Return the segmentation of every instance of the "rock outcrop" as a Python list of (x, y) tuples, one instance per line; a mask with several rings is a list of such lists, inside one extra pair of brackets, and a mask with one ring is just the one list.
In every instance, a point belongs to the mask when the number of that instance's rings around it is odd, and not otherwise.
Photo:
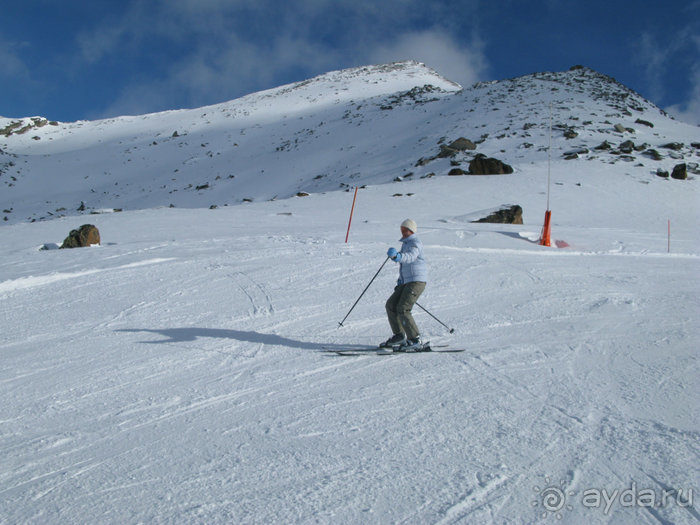
[(70, 248), (87, 247), (100, 244), (100, 233), (96, 226), (89, 224), (85, 224), (76, 230), (72, 230), (63, 242), (60, 248)]

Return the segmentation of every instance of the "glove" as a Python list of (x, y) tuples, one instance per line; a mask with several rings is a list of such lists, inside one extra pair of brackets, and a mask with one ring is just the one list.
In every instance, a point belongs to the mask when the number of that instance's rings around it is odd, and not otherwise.
[(401, 253), (400, 253), (394, 248), (392, 247), (388, 249), (387, 254), (388, 257), (397, 262), (400, 262), (401, 258)]

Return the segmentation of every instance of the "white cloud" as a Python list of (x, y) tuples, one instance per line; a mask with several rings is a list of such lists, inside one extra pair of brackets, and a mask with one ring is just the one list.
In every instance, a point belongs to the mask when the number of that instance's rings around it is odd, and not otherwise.
[(635, 62), (639, 63), (644, 69), (645, 77), (647, 81), (650, 97), (656, 100), (663, 98), (664, 92), (663, 81), (664, 67), (669, 55), (672, 51), (666, 47), (661, 46), (650, 33), (642, 33), (639, 38), (638, 45), (638, 53), (635, 58)]
[[(466, 86), (485, 78), (487, 67), (481, 41), (475, 38), (466, 45), (461, 45), (453, 35), (465, 32), (465, 27), (448, 29), (449, 17), (437, 7), (414, 0), (387, 0), (381, 4), (367, 0), (308, 0), (298, 3), (263, 0), (252, 2), (241, 0), (155, 0), (147, 3), (128, 2), (124, 10), (105, 19), (76, 38), (80, 54), (71, 70), (97, 66), (109, 59), (117, 58), (117, 63), (129, 62), (134, 66), (123, 72), (121, 93), (100, 116), (128, 113), (132, 114), (181, 107), (195, 107), (231, 99), (256, 91), (303, 79), (335, 69), (409, 59), (423, 62), (447, 78)], [(415, 29), (415, 21), (438, 16), (446, 25), (428, 30)], [(150, 69), (143, 69), (143, 57), (153, 65)], [(435, 27), (429, 20), (423, 24)]]
[(415, 60), (424, 63), (445, 77), (466, 87), (478, 81), (485, 80), (488, 68), (486, 59), (483, 52), (483, 43), (477, 38), (473, 38), (471, 43), (467, 46), (461, 44), (444, 32), (438, 29), (406, 33), (397, 38), (394, 42), (380, 46), (373, 51), (370, 56), (371, 62), (380, 63), (404, 60)]
[(700, 126), (700, 68), (696, 67), (691, 78), (692, 88), (689, 99), (685, 103), (672, 105), (666, 108), (667, 112), (677, 119), (693, 125)]
[[(696, 61), (689, 65), (681, 59), (686, 56), (695, 57), (700, 56), (700, 37), (697, 33), (699, 26), (692, 12), (700, 10), (700, 1), (696, 1), (685, 8), (689, 15), (687, 24), (677, 28), (673, 37), (662, 41), (648, 32), (642, 33), (639, 38), (634, 61), (644, 68), (645, 77), (650, 98), (656, 101), (666, 101), (666, 112), (681, 120), (696, 125), (700, 125), (700, 67)], [(687, 80), (690, 84), (690, 88), (687, 100), (669, 105), (667, 99), (672, 91), (678, 93), (678, 89), (672, 90), (669, 83), (675, 81), (669, 80), (671, 64), (675, 64), (681, 75), (688, 73)], [(685, 87), (685, 78), (676, 79)], [(679, 88), (677, 83), (674, 87)]]
[[(38, 101), (43, 99), (46, 91), (30, 66), (23, 59), (20, 51), (30, 45), (24, 42), (15, 42), (4, 40), (0, 35), (0, 84), (4, 97), (0, 97), (0, 115), (10, 118), (23, 117), (27, 115), (19, 114), (13, 104), (18, 102), (27, 103), (31, 108)], [(28, 110), (35, 114), (34, 110)]]
[[(700, 126), (700, 66), (696, 63), (691, 68), (689, 78), (691, 86), (690, 92), (687, 100), (683, 102), (671, 105), (665, 110), (679, 120), (695, 125)], [(700, 56), (700, 36), (695, 34), (687, 40), (691, 43), (687, 44), (695, 49), (695, 56)], [(696, 2), (696, 7), (700, 9), (700, 2)]]
[(127, 27), (124, 25), (116, 25), (112, 26), (105, 26), (97, 28), (94, 32), (82, 34), (78, 36), (78, 44), (82, 53), (82, 57), (86, 62), (91, 63), (97, 62), (120, 46), (127, 32)]
[(15, 82), (20, 81), (24, 82), (31, 77), (29, 69), (26, 65), (20, 58), (16, 50), (25, 44), (9, 42), (0, 38), (0, 78), (6, 78)]
[(279, 79), (282, 72), (301, 67), (324, 71), (333, 69), (337, 58), (308, 41), (281, 35), (263, 46), (238, 39), (234, 33), (217, 39), (216, 46), (202, 42), (187, 54), (171, 61), (160, 75), (133, 80), (126, 84), (117, 100), (98, 115), (92, 115), (92, 118), (129, 114), (138, 114), (184, 107), (197, 107), (233, 99), (264, 88), (259, 86), (274, 87), (282, 83)]

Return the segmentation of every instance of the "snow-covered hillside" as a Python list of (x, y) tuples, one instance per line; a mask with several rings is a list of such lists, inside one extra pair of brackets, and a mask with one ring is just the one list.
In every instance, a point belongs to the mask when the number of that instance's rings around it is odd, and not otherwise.
[[(584, 68), (561, 73), (542, 73), (510, 80), (480, 84), (463, 90), (420, 63), (408, 62), (340, 71), (210, 107), (91, 122), (51, 123), (45, 119), (1, 119), (0, 162), (0, 207), (7, 222), (27, 221), (105, 209), (144, 209), (156, 206), (209, 207), (289, 197), (299, 192), (314, 193), (358, 185), (385, 183), (401, 177), (445, 176), (457, 163), (465, 166), (476, 153), (501, 159), (520, 173), (529, 166), (546, 160), (551, 110), (553, 133), (552, 155), (555, 160), (575, 151), (591, 172), (600, 172), (603, 166), (616, 162), (619, 173), (650, 183), (659, 167), (670, 172), (675, 164), (685, 161), (697, 166), (700, 138), (699, 128), (676, 122), (638, 95), (608, 77)], [(479, 146), (456, 157), (418, 163), (437, 156), (441, 147), (462, 136)], [(624, 154), (619, 145), (631, 141), (636, 149)], [(673, 143), (681, 144), (679, 151), (664, 147)], [(607, 141), (610, 149), (595, 150)], [(653, 160), (651, 150), (655, 150), (661, 160)]]
[[(648, 102), (607, 77), (587, 69), (535, 75), (460, 89), (419, 64), (404, 63), (338, 72), (216, 106), (95, 122), (48, 124), (0, 139), (0, 202), (8, 219), (0, 228), (0, 524), (33, 523), (697, 523), (700, 480), (698, 355), (700, 306), (697, 163), (698, 129), (671, 120)], [(388, 262), (345, 323), (337, 326), (398, 241), (400, 221), (415, 218), (429, 264), (430, 280), (420, 303), (455, 332), (418, 310), (414, 314), (426, 339), (467, 349), (464, 353), (344, 357), (327, 350), (375, 344), (390, 335), (383, 308), (399, 270)], [(99, 226), (102, 246), (73, 250), (38, 250), (86, 222)], [(446, 176), (481, 152), (514, 167), (513, 175)], [(565, 250), (536, 244), (546, 207), (550, 102), (552, 109), (551, 196), (553, 239), (567, 242)], [(524, 225), (475, 224), (469, 221), (506, 202), (523, 206)], [(435, 160), (442, 146), (462, 136), (476, 142), (478, 149)], [(684, 162), (691, 168), (688, 181), (658, 177), (656, 172)], [(345, 190), (360, 184), (349, 241), (344, 243), (353, 193)], [(626, 154), (619, 146), (629, 139), (637, 148)], [(117, 207), (124, 212), (86, 215)]]

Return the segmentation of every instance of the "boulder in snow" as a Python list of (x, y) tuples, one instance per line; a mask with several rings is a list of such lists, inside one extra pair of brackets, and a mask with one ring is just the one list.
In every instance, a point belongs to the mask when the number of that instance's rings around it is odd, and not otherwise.
[(440, 148), (440, 152), (437, 157), (439, 158), (454, 157), (457, 153), (468, 150), (475, 150), (477, 146), (471, 140), (461, 137), (446, 146), (441, 144)]
[(489, 158), (482, 154), (477, 154), (475, 158), (469, 163), (469, 173), (473, 175), (513, 174), (513, 169), (510, 165), (506, 164), (499, 160), (494, 158)]
[(687, 179), (687, 165), (684, 163), (675, 166), (670, 176), (674, 179), (683, 180)]
[(61, 248), (67, 248), (88, 247), (92, 245), (100, 245), (100, 236), (99, 231), (96, 226), (89, 224), (85, 224), (76, 230), (72, 230), (61, 246)]
[(512, 224), (523, 224), (522, 212), (523, 211), (520, 205), (504, 205), (503, 207), (491, 213), (487, 216), (481, 219), (473, 221), (475, 223), (489, 223)]

